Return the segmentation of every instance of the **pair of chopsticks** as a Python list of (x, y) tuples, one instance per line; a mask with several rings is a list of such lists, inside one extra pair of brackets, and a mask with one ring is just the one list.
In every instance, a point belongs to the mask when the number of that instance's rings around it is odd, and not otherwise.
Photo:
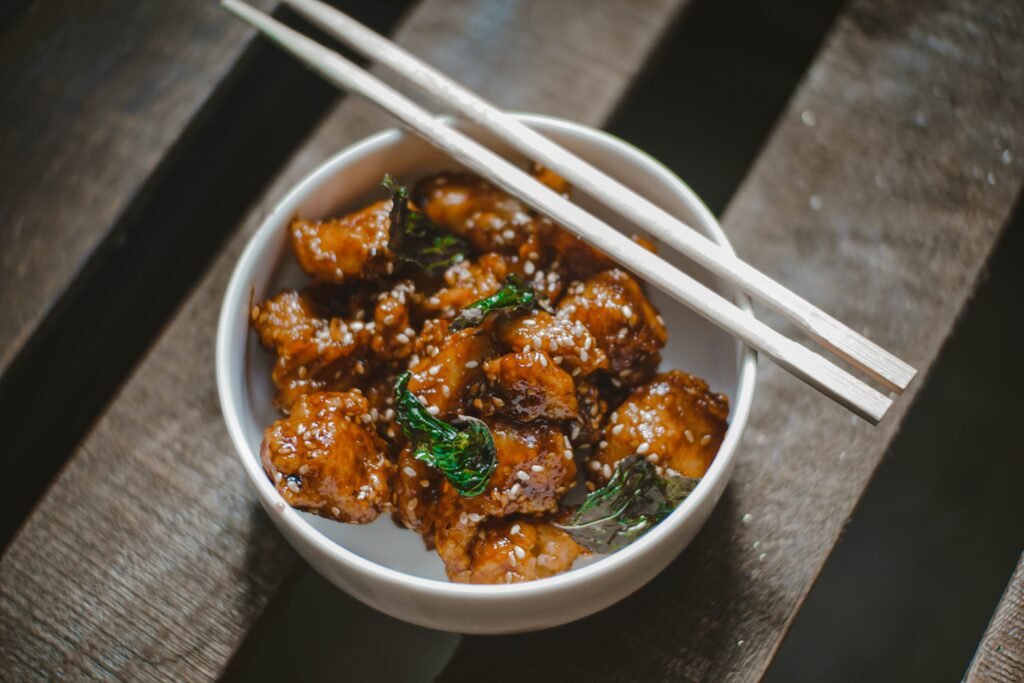
[[(715, 292), (544, 185), (497, 154), (439, 120), (434, 115), (349, 60), (239, 0), (221, 0), (224, 7), (278, 43), (332, 83), (370, 99), (431, 144), (612, 257), (616, 261), (768, 357), (782, 367), (873, 424), (879, 422), (893, 403), (891, 399), (820, 355), (775, 331)], [(347, 15), (317, 0), (284, 0), (287, 5), (362, 55), (393, 70), (414, 86), (484, 128), (521, 153), (564, 177), (571, 184), (723, 279), (775, 309), (821, 345), (894, 392), (903, 392), (915, 375), (915, 369), (765, 275), (643, 197), (499, 109)]]

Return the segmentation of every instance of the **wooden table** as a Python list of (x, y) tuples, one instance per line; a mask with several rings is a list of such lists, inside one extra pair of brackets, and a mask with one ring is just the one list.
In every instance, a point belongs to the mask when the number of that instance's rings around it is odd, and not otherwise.
[[(10, 12), (0, 36), (0, 153), (0, 403), (12, 417), (7, 482), (17, 529), (0, 560), (0, 669), (26, 679), (55, 676), (187, 680), (217, 677), (298, 559), (264, 516), (238, 467), (222, 423), (213, 378), (214, 323), (229, 272), (246, 239), (288, 186), (337, 149), (391, 123), (365, 103), (335, 96), (293, 70), (210, 2), (29, 2)], [(1024, 7), (967, 0), (850, 0), (840, 13), (723, 216), (723, 226), (741, 255), (921, 369), (922, 377), (877, 428), (867, 426), (763, 362), (754, 410), (732, 482), (703, 533), (662, 575), (634, 596), (590, 619), (539, 634), (463, 639), (441, 678), (460, 681), (495, 659), (490, 678), (752, 680), (763, 674), (962, 310), (1024, 183)], [(388, 11), (354, 10), (415, 52), (504, 107), (552, 114), (599, 126), (624, 102), (671, 24), (688, 19), (686, 0), (487, 2), (483, 0), (422, 0)], [(972, 672), (1008, 681), (1019, 675), (1020, 571), (990, 629), (1002, 645), (980, 651)], [(997, 663), (1015, 637), (1019, 654)]]

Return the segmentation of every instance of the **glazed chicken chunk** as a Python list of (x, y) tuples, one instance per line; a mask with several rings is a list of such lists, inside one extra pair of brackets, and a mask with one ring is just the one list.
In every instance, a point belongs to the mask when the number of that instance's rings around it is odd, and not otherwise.
[(463, 413), (467, 404), (483, 384), (485, 379), (483, 365), (493, 352), (493, 343), (489, 333), (475, 328), (469, 328), (447, 336), (437, 348), (438, 353), (423, 358), (411, 368), (412, 374), (408, 387), (427, 407), (432, 414), (446, 420)]
[(266, 430), (261, 452), (263, 468), (287, 503), (293, 507), (339, 521), (359, 524), (371, 522), (390, 505), (389, 481), (394, 467), (385, 455), (386, 445), (370, 424), (369, 406), (365, 398), (357, 392), (322, 392), (300, 398), (288, 417), (277, 421)]
[(468, 241), (473, 247), (482, 252), (512, 252), (535, 231), (533, 215), (520, 200), (508, 195), (478, 176), (463, 172), (443, 172), (421, 180), (414, 189), (413, 200), (431, 220)]
[(361, 322), (347, 322), (339, 318), (325, 318), (309, 294), (288, 290), (254, 307), (251, 313), (251, 322), (263, 345), (277, 354), (277, 360), (272, 373), (272, 378), (279, 391), (274, 402), (286, 413), (301, 396), (317, 391), (348, 389), (355, 385), (356, 379), (365, 374), (368, 369), (363, 357), (370, 341), (370, 333)]
[(302, 270), (317, 282), (339, 283), (363, 280), (390, 272), (393, 267), (391, 252), (388, 248), (390, 225), (389, 214), (392, 207), (392, 200), (383, 200), (342, 218), (319, 221), (312, 221), (295, 218), (289, 226), (293, 249)]
[(602, 481), (610, 478), (615, 462), (633, 454), (641, 454), (666, 471), (694, 478), (702, 478), (714, 459), (726, 431), (729, 408), (727, 396), (712, 393), (702, 379), (677, 370), (655, 376), (653, 380), (635, 390), (610, 416), (604, 432), (604, 440), (591, 463), (591, 474)]
[(469, 569), (451, 578), (456, 581), (467, 581), (473, 583), (508, 583), (528, 581), (555, 575), (569, 569), (577, 558), (588, 553), (567, 534), (548, 522), (533, 518), (515, 517), (488, 522), (478, 532), (469, 549)]
[(571, 320), (566, 316), (555, 317), (545, 311), (536, 311), (528, 315), (520, 316), (501, 326), (498, 332), (499, 340), (516, 352), (528, 353), (532, 350), (543, 351), (557, 365), (566, 367), (573, 376), (584, 376), (608, 367), (608, 358), (586, 326), (582, 323)]
[(667, 332), (659, 314), (646, 297), (638, 282), (623, 270), (617, 268), (602, 272), (586, 281), (573, 285), (557, 307), (559, 317), (582, 324), (595, 339), (598, 346), (607, 354), (611, 373), (616, 381), (627, 387), (638, 386), (653, 375), (660, 361), (660, 351), (667, 339)]
[(575, 419), (579, 409), (574, 381), (571, 375), (557, 366), (544, 351), (532, 351), (507, 354), (485, 363), (485, 372), (494, 389), (493, 405), (500, 412), (512, 418), (526, 422), (542, 418), (558, 421)]

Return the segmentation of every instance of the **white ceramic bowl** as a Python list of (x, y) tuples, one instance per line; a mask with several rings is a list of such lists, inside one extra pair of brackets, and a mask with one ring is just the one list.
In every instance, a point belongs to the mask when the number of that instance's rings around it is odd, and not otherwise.
[[(711, 512), (727, 484), (754, 393), (756, 354), (678, 303), (655, 291), (650, 292), (669, 327), (669, 342), (663, 353), (663, 368), (680, 368), (705, 378), (714, 390), (727, 393), (731, 401), (730, 427), (713, 465), (693, 494), (651, 532), (618, 553), (581, 562), (570, 572), (538, 581), (506, 585), (467, 585), (448, 582), (437, 553), (426, 551), (418, 534), (396, 527), (388, 514), (367, 526), (341, 524), (287, 507), (260, 467), (259, 450), (264, 428), (279, 417), (271, 402), (274, 391), (269, 378), (272, 360), (247, 327), (251, 296), (259, 300), (285, 287), (305, 283), (288, 246), (286, 225), (293, 216), (324, 217), (351, 210), (383, 195), (378, 186), (385, 171), (408, 183), (432, 171), (459, 166), (411, 134), (390, 129), (343, 150), (307, 176), (273, 210), (250, 241), (236, 267), (227, 290), (219, 322), (216, 357), (218, 387), (225, 420), (243, 467), (270, 517), (301, 555), (330, 581), (364, 603), (403, 620), (428, 627), (466, 633), (506, 633), (546, 628), (581, 618), (615, 603), (651, 580), (691, 541)], [(714, 216), (684, 183), (645, 153), (603, 132), (558, 119), (522, 114), (520, 119), (648, 197), (722, 245), (729, 245)], [(749, 310), (748, 299), (662, 246), (659, 253)], [(465, 122), (452, 123), (512, 159), (522, 158)], [(616, 227), (622, 223), (583, 196), (574, 199)]]

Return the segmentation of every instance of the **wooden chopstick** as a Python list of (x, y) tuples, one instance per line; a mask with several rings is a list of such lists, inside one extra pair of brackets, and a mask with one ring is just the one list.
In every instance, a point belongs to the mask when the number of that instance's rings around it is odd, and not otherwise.
[(317, 0), (284, 0), (287, 4), (327, 32), (366, 57), (389, 68), (423, 92), (489, 131), (516, 150), (556, 172), (578, 188), (631, 222), (653, 234), (713, 273), (768, 305), (802, 329), (808, 336), (892, 390), (902, 393), (917, 372), (914, 368), (813, 305), (645, 198), (536, 131), (492, 105), (439, 71), (340, 11)]
[(877, 423), (884, 415), (893, 401), (824, 358), (768, 327), (746, 312), (552, 190), (495, 153), (442, 122), (432, 114), (345, 58), (239, 0), (221, 0), (224, 7), (265, 34), (335, 85), (357, 93), (376, 103), (425, 140), (604, 252), (630, 270), (643, 274), (644, 279), (767, 356), (788, 371), (870, 422)]

